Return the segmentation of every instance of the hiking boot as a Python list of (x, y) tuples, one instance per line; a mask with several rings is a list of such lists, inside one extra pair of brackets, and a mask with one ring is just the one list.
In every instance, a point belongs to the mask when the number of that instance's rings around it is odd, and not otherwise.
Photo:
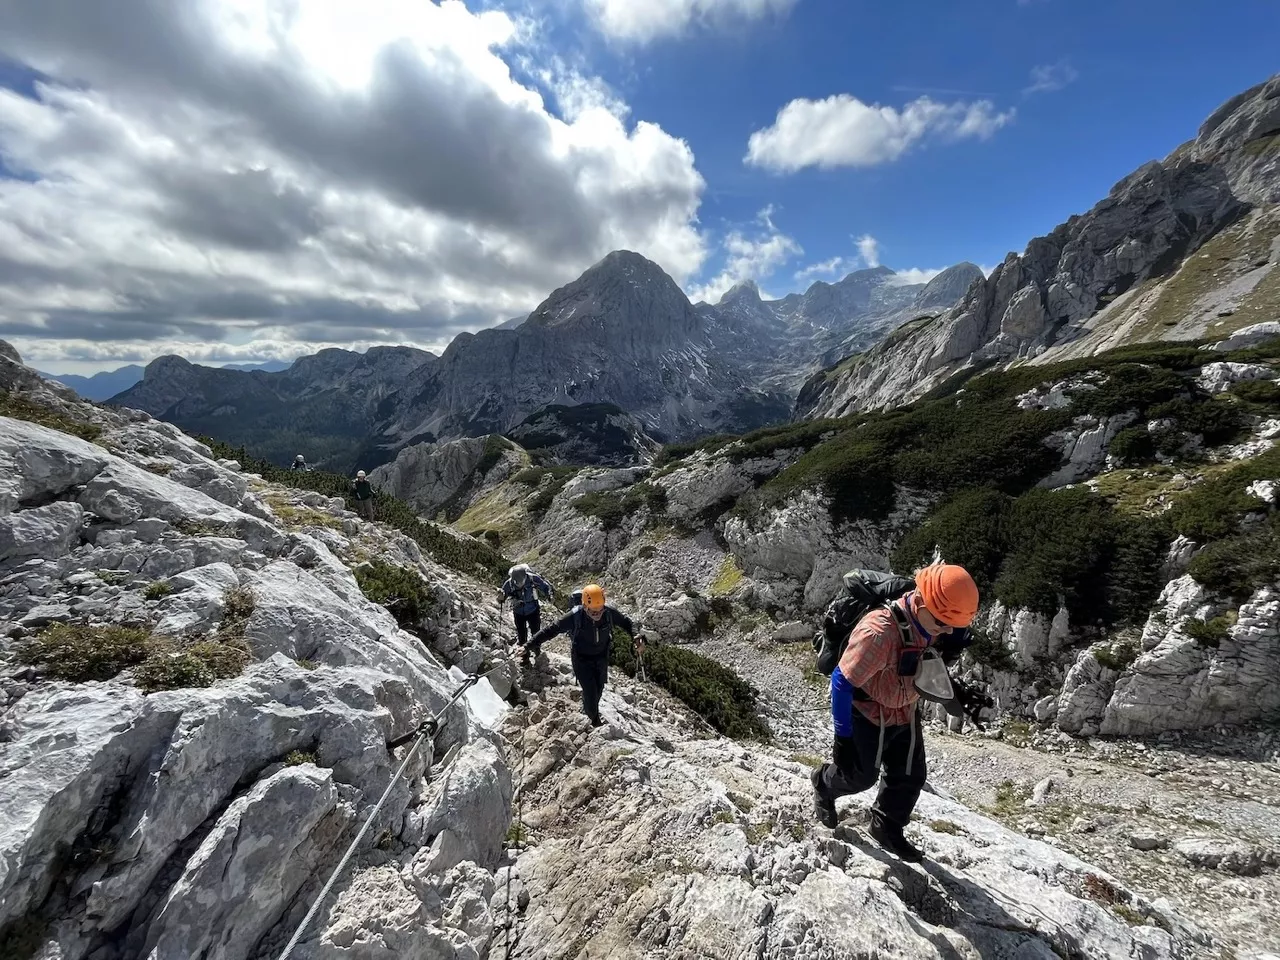
[(889, 822), (882, 817), (873, 815), (870, 828), (870, 833), (873, 839), (882, 847), (896, 856), (904, 862), (915, 863), (922, 861), (924, 857), (922, 851), (913, 845), (905, 836), (901, 827)]
[(830, 829), (834, 829), (837, 825), (838, 819), (834, 800), (828, 796), (823, 789), (821, 782), (821, 767), (811, 773), (810, 777), (814, 793), (814, 814), (819, 823)]

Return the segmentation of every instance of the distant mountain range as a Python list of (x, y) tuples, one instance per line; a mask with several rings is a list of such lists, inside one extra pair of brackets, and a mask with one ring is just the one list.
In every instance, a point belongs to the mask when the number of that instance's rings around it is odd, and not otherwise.
[[(650, 449), (657, 442), (686, 440), (717, 432), (741, 432), (790, 419), (799, 386), (829, 359), (869, 346), (890, 329), (925, 312), (940, 313), (983, 276), (977, 266), (961, 263), (927, 284), (905, 284), (886, 267), (858, 271), (835, 283), (814, 283), (805, 293), (763, 302), (755, 283), (738, 284), (715, 304), (693, 304), (660, 266), (631, 251), (615, 251), (548, 297), (533, 313), (490, 329), (457, 335), (440, 357), (410, 348), (378, 348), (363, 354), (328, 349), (278, 372), (203, 368), (176, 357), (163, 357), (146, 366), (142, 379), (112, 397), (111, 403), (139, 408), (190, 431), (241, 444), (282, 463), (298, 452), (335, 469), (378, 466), (410, 445), (498, 434), (546, 447), (558, 457), (615, 463), (621, 448)], [(575, 407), (590, 408), (590, 415), (570, 416)]]
[[(101, 372), (87, 377), (73, 374), (55, 374), (40, 372), (41, 377), (59, 382), (71, 388), (84, 399), (92, 401), (104, 401), (131, 387), (143, 378), (145, 367), (135, 364), (121, 367), (114, 370)], [(291, 364), (287, 361), (272, 360), (260, 363), (241, 363), (225, 365), (222, 369), (230, 369), (242, 371), (261, 370), (271, 372), (288, 369)]]

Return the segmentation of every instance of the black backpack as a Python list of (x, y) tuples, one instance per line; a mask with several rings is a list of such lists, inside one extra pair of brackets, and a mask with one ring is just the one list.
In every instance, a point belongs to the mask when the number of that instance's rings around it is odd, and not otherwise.
[(829, 604), (822, 618), (821, 630), (815, 633), (812, 643), (816, 656), (816, 671), (825, 676), (831, 675), (841, 659), (853, 628), (863, 616), (875, 609), (887, 606), (916, 587), (913, 579), (872, 571), (855, 569), (843, 575), (844, 592)]

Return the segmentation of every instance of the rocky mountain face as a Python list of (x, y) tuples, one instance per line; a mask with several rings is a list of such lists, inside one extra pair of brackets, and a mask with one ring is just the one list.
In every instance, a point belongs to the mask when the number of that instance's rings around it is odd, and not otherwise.
[(411, 445), (400, 451), (395, 460), (372, 471), (368, 477), (375, 488), (405, 501), (421, 514), (435, 517), (439, 512), (453, 520), (469, 506), (472, 498), (485, 486), (501, 483), (518, 470), (528, 465), (528, 457), (518, 446), (496, 435)]
[(661, 446), (648, 435), (638, 420), (612, 404), (583, 404), (575, 406), (551, 405), (531, 415), (507, 435), (545, 463), (621, 466), (652, 461)]
[[(808, 758), (771, 745), (724, 739), (664, 690), (615, 671), (603, 703), (604, 728), (587, 729), (571, 696), (569, 659), (553, 647), (518, 687), (489, 584), (450, 567), (392, 528), (356, 519), (339, 498), (273, 485), (146, 414), (90, 407), (43, 382), (0, 343), (0, 661), (5, 667), (0, 687), (0, 946), (5, 957), (182, 960), (202, 955), (241, 960), (278, 956), (354, 839), (356, 852), (300, 937), (296, 956), (348, 960), (517, 956), (754, 956), (800, 960), (892, 950), (906, 957), (971, 955), (1199, 957), (1218, 945), (1169, 902), (1145, 896), (1114, 876), (1048, 844), (1026, 839), (937, 792), (925, 796), (910, 831), (933, 858), (920, 867), (888, 859), (860, 830), (866, 798), (848, 804), (834, 833), (814, 826), (808, 814)], [(420, 587), (422, 608), (394, 616), (364, 593), (389, 564)], [(419, 750), (397, 743), (437, 711), (441, 722)], [(464, 671), (481, 669), (489, 676), (455, 701)]]
[(1083, 216), (1074, 216), (1047, 236), (1032, 240), (1022, 255), (1010, 254), (981, 285), (970, 288), (961, 303), (933, 322), (921, 325), (891, 347), (883, 344), (856, 361), (816, 374), (806, 385), (797, 404), (798, 415), (819, 417), (883, 407), (917, 397), (962, 369), (1021, 360), (1048, 363), (1138, 341), (1228, 336), (1242, 326), (1277, 319), (1280, 297), (1280, 75), (1231, 99), (1205, 121), (1196, 137), (1160, 161), (1152, 161), (1117, 183), (1108, 197)]
[(111, 405), (140, 409), (189, 431), (244, 446), (276, 462), (288, 462), (300, 451), (311, 463), (322, 463), (342, 473), (370, 462), (362, 453), (371, 446), (371, 430), (383, 404), (414, 370), (436, 361), (434, 354), (408, 347), (375, 347), (362, 354), (335, 348), (300, 358), (286, 370), (275, 372), (238, 370), (197, 365), (176, 356), (161, 357), (147, 365), (142, 381), (110, 399)]
[(547, 405), (611, 403), (633, 415), (652, 434), (675, 440), (722, 430), (745, 430), (786, 417), (787, 398), (750, 389), (742, 371), (718, 351), (708, 326), (674, 282), (658, 266), (636, 254), (620, 250), (606, 257), (577, 280), (554, 292), (522, 325), (513, 330), (492, 329), (456, 337), (435, 367), (419, 370), (395, 400), (396, 407), (385, 433), (393, 444), (425, 434), (440, 439), (484, 433), (506, 433)]
[(767, 383), (794, 395), (814, 371), (867, 348), (894, 328), (923, 314), (937, 313), (959, 301), (973, 281), (983, 276), (975, 264), (963, 263), (950, 268), (926, 284), (902, 284), (892, 269), (885, 267), (856, 271), (837, 283), (814, 282), (804, 294), (793, 294), (779, 300), (764, 301), (755, 282), (745, 281), (733, 286), (714, 307), (701, 302), (696, 308), (717, 332), (716, 338), (726, 356), (731, 356), (762, 383)]

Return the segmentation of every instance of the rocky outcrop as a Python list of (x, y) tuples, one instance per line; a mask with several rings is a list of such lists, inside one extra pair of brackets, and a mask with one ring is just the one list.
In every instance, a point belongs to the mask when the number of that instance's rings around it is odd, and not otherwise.
[(1148, 621), (1142, 640), (1143, 653), (1117, 682), (1100, 728), (1104, 734), (1138, 735), (1260, 719), (1280, 711), (1280, 691), (1274, 681), (1274, 667), (1280, 654), (1280, 587), (1262, 587), (1236, 611), (1233, 624), (1228, 617), (1219, 634), (1205, 634), (1205, 622), (1229, 613), (1224, 604), (1209, 602), (1200, 586), (1186, 575), (1166, 585), (1159, 606)]
[[(38, 423), (0, 418), (0, 703), (0, 943), (53, 943), (62, 958), (144, 956), (177, 960), (212, 951), (229, 960), (248, 958), (287, 938), (403, 758), (386, 746), (449, 701), (458, 680), (383, 608), (366, 600), (351, 570), (363, 553), (416, 570), (435, 591), (435, 628), (450, 633), (460, 661), (479, 667), (495, 625), (470, 606), (480, 587), (422, 557), (415, 543), (357, 519), (320, 495), (268, 491), (260, 481), (208, 459), (208, 450), (164, 424), (77, 404), (29, 376), (6, 352), (0, 363), (0, 388), (80, 423), (95, 417), (102, 432), (94, 444)], [(434, 751), (418, 752), (338, 886), (340, 903), (390, 864), (414, 877), (416, 936), (425, 942), (467, 942), (486, 911), (510, 810), (511, 783), (489, 725), (496, 716), (481, 687), (445, 711)], [(48, 652), (26, 668), (23, 647), (52, 622), (95, 631), (114, 623), (132, 628), (133, 648), (88, 681), (62, 673), (105, 652)], [(303, 939), (303, 950), (322, 956), (325, 943), (354, 931), (343, 957), (367, 956), (364, 929), (329, 904)], [(199, 672), (197, 653), (211, 648), (249, 661), (242, 669)], [(282, 523), (272, 506), (318, 517), (313, 526)]]
[(491, 485), (500, 483), (525, 464), (525, 458), (513, 445), (498, 437), (481, 437), (434, 443), (415, 444), (400, 451), (393, 462), (377, 468), (368, 476), (375, 489), (406, 501), (422, 514), (433, 516), (447, 505), (455, 515), (461, 513), (475, 496)]
[[(906, 339), (873, 349), (857, 363), (818, 375), (805, 386), (797, 412), (804, 417), (838, 416), (859, 410), (880, 408), (914, 398), (963, 368), (1047, 355), (1046, 350), (1084, 336), (1098, 311), (1149, 281), (1156, 282), (1174, 272), (1192, 253), (1254, 206), (1274, 204), (1280, 196), (1280, 154), (1271, 143), (1280, 129), (1280, 75), (1229, 101), (1206, 122), (1195, 139), (1160, 162), (1152, 161), (1117, 183), (1108, 197), (1083, 216), (1074, 216), (1047, 236), (1032, 240), (1022, 255), (1010, 254), (982, 284), (974, 284), (957, 307), (935, 322), (912, 330)], [(1100, 340), (1096, 348), (1118, 345), (1114, 337)]]
[(806, 490), (782, 506), (769, 509), (757, 518), (731, 517), (724, 524), (723, 536), (744, 571), (761, 583), (773, 604), (815, 612), (821, 610), (839, 592), (842, 573), (856, 567), (880, 570), (890, 569), (888, 555), (899, 537), (924, 514), (929, 502), (905, 489), (897, 491), (895, 511), (883, 521), (836, 522), (832, 517), (826, 495)]
[[(607, 687), (603, 710), (606, 736), (587, 735), (560, 690), (551, 688), (531, 708), (526, 736), (525, 818), (530, 844), (514, 865), (513, 900), (531, 904), (520, 920), (519, 947), (531, 955), (566, 956), (582, 950), (602, 956), (762, 957), (768, 960), (816, 960), (820, 957), (1092, 956), (1193, 957), (1210, 948), (1209, 940), (1164, 903), (1158, 905), (1128, 891), (1111, 876), (1045, 843), (1015, 835), (950, 800), (926, 792), (909, 832), (931, 858), (919, 868), (890, 859), (869, 840), (864, 827), (870, 795), (840, 802), (841, 823), (833, 832), (814, 826), (810, 809), (809, 767), (772, 751), (684, 735), (686, 720), (645, 687)], [(1114, 899), (1151, 921), (1133, 927), (1084, 891), (1114, 889)]]

